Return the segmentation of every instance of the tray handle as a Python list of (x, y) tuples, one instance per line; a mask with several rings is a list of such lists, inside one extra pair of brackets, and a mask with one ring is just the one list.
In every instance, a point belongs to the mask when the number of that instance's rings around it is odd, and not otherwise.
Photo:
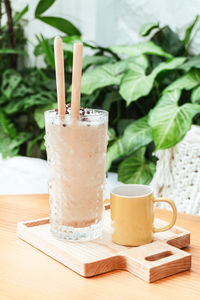
[(149, 244), (143, 246), (130, 248), (119, 254), (123, 255), (126, 259), (125, 269), (148, 282), (153, 282), (162, 278), (184, 271), (191, 269), (191, 255), (184, 251), (177, 248), (161, 242), (157, 242)]

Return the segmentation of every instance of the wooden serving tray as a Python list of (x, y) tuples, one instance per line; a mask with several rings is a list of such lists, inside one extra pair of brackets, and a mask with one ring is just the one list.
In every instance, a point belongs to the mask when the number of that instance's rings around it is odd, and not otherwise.
[[(111, 241), (111, 236), (110, 213), (109, 205), (106, 205), (106, 209), (104, 219), (104, 227), (102, 236), (95, 240), (86, 242), (68, 241), (57, 240), (50, 232), (49, 218), (35, 220), (18, 223), (18, 237), (22, 239), (79, 274), (85, 277), (89, 277), (118, 269), (126, 270), (148, 282), (153, 282), (159, 279), (187, 270), (191, 269), (191, 255), (186, 252), (179, 249), (186, 247), (190, 244), (190, 233), (186, 230), (175, 226), (171, 229), (165, 232), (155, 233), (153, 242), (139, 247), (128, 247), (115, 244)], [(163, 226), (166, 222), (155, 218), (155, 227)]]

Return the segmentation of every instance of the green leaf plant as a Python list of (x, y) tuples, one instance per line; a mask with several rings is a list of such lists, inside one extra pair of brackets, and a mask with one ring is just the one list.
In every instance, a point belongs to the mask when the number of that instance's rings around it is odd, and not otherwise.
[(74, 35), (79, 35), (81, 34), (78, 28), (72, 24), (69, 20), (63, 18), (51, 16), (43, 16), (42, 14), (45, 12), (54, 4), (55, 0), (40, 0), (38, 3), (38, 4), (35, 11), (35, 18), (57, 29), (63, 33), (67, 35), (73, 36)]
[[(181, 141), (190, 128), (192, 124), (200, 124), (200, 53), (195, 56), (190, 53), (190, 47), (199, 27), (199, 15), (186, 29), (183, 40), (168, 26), (162, 27), (157, 21), (143, 25), (140, 31), (140, 35), (145, 37), (145, 41), (134, 44), (131, 40), (129, 45), (116, 45), (105, 47), (83, 40), (79, 29), (68, 20), (57, 16), (47, 16), (48, 10), (57, 0), (40, 0), (35, 8), (35, 18), (60, 31), (63, 40), (66, 88), (66, 102), (70, 101), (71, 91), (70, 93), (73, 51), (73, 42), (82, 41), (85, 49), (89, 50), (83, 58), (82, 86), (81, 105), (85, 107), (101, 108), (109, 111), (109, 120), (107, 162), (107, 171), (113, 171), (118, 172), (118, 179), (125, 183), (133, 183), (150, 184), (155, 170), (155, 151), (172, 147)], [(8, 25), (1, 28), (0, 69), (0, 151), (4, 156), (23, 155), (46, 158), (44, 143), (45, 130), (44, 125), (44, 110), (56, 109), (56, 88), (54, 62), (53, 43), (54, 36), (48, 38), (39, 32), (36, 38), (37, 42), (34, 51), (35, 57), (43, 56), (45, 63), (45, 67), (26, 67), (17, 63), (23, 57), (28, 59), (25, 51), (26, 41), (21, 23), (29, 7), (25, 5), (20, 12), (12, 13), (16, 47), (11, 47)], [(13, 61), (13, 54), (17, 60)]]

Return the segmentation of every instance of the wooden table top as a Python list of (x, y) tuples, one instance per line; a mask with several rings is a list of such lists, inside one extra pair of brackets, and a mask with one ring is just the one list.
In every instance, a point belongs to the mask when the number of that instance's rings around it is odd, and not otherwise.
[[(178, 299), (183, 300), (200, 300), (200, 217), (183, 214), (178, 214), (177, 225), (191, 231), (191, 246), (185, 250), (192, 254), (192, 270), (177, 274), (153, 283), (149, 284), (129, 273), (125, 271), (115, 271), (90, 278), (84, 278), (64, 266), (21, 240), (16, 235), (17, 222), (25, 220), (29, 220), (48, 216), (48, 195), (10, 195), (8, 196), (0, 196), (0, 300), (17, 300), (36, 299), (41, 300), (45, 299), (64, 300), (85, 299), (90, 300), (99, 299), (103, 300), (107, 299), (124, 300), (132, 299), (137, 300), (163, 300), (167, 299), (174, 300)], [(164, 220), (170, 220), (170, 212), (164, 210), (156, 209), (156, 216)]]

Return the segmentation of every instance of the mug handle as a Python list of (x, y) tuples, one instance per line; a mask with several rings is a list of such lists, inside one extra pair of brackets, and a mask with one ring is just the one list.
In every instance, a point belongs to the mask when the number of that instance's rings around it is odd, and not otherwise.
[(152, 202), (165, 202), (169, 204), (172, 208), (173, 215), (171, 221), (168, 225), (164, 226), (165, 227), (157, 228), (153, 227), (153, 232), (160, 232), (165, 231), (169, 229), (174, 226), (175, 222), (176, 222), (177, 214), (177, 210), (175, 204), (171, 199), (165, 198), (157, 198), (152, 200), (154, 201)]

